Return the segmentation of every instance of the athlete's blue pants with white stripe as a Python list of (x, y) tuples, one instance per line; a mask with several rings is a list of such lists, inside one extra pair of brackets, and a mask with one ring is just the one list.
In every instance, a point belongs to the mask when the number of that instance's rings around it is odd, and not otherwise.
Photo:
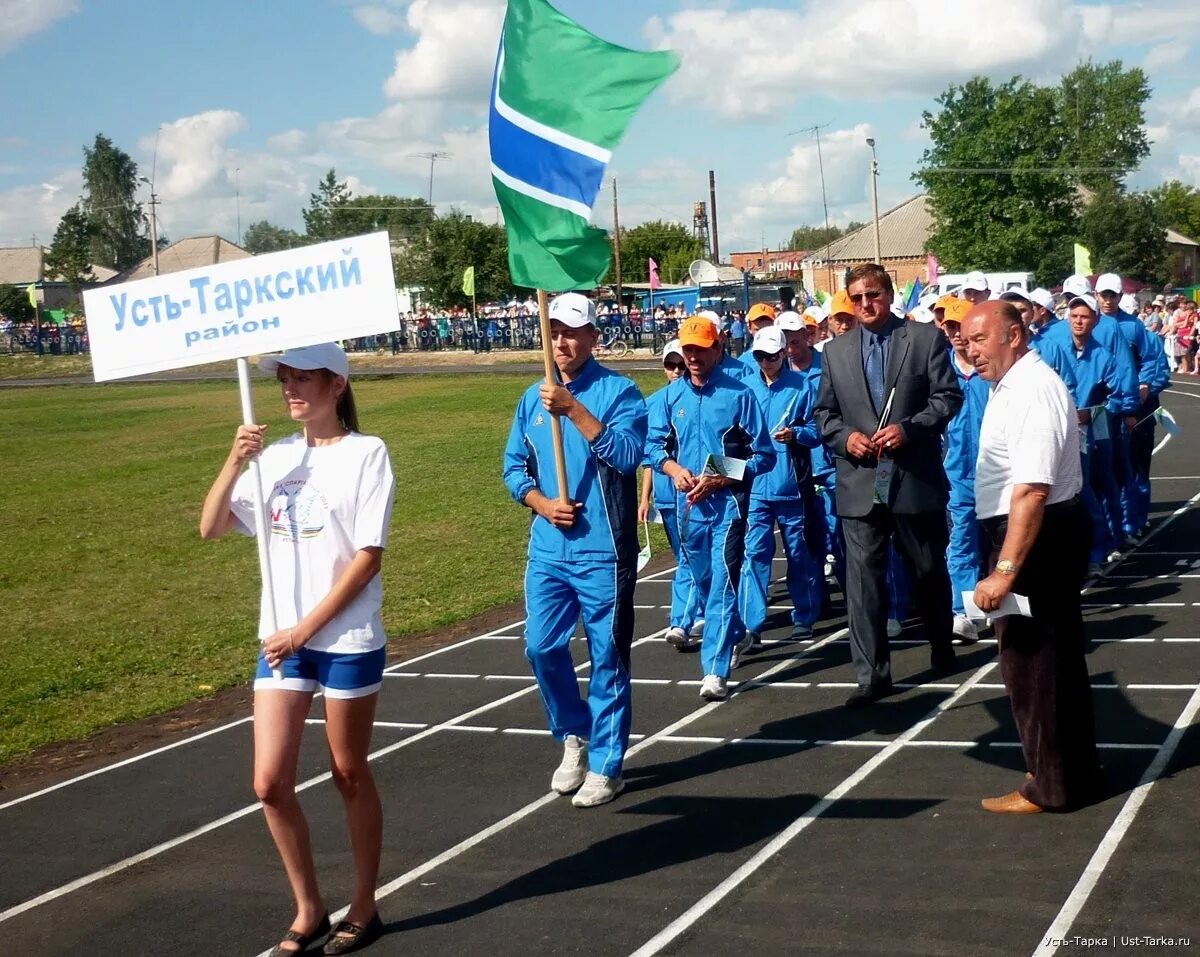
[(812, 590), (812, 560), (806, 539), (806, 503), (800, 499), (786, 500), (769, 500), (751, 498), (745, 542), (745, 567), (739, 590), (739, 609), (744, 626), (751, 631), (760, 632), (765, 624), (768, 608), (768, 592), (775, 549), (775, 525), (779, 526), (787, 564), (787, 587), (793, 606), (791, 622), (811, 627), (820, 615), (820, 597), (814, 606)]
[(952, 500), (948, 506), (950, 523), (947, 565), (952, 591), (951, 599), (952, 609), (957, 617), (966, 614), (962, 595), (963, 590), (972, 593), (982, 576), (982, 556), (980, 531), (973, 502), (956, 502)]
[(704, 613), (705, 623), (700, 655), (704, 675), (714, 674), (725, 678), (729, 676), (733, 648), (744, 634), (744, 626), (739, 615), (737, 595), (743, 563), (746, 522), (739, 518), (717, 523), (689, 521), (686, 509), (680, 518), (681, 540), (699, 593), (704, 596)]
[[(526, 654), (535, 675), (552, 735), (560, 742), (571, 734), (588, 740), (589, 770), (611, 777), (619, 775), (628, 743), (631, 720), (630, 652), (633, 632), (633, 598), (637, 565), (611, 562), (547, 562), (529, 559), (525, 579), (526, 610)], [(586, 702), (581, 698), (569, 642), (581, 617), (589, 648), (591, 671)]]
[(677, 563), (672, 583), (671, 607), (669, 621), (670, 625), (690, 632), (699, 617), (702, 598), (696, 586), (689, 566), (681, 546), (677, 512), (676, 508), (659, 508), (659, 512), (667, 538)]
[(1094, 454), (1085, 450), (1081, 455), (1081, 467), (1083, 478), (1080, 497), (1093, 526), (1093, 541), (1089, 556), (1089, 562), (1102, 565), (1116, 545), (1111, 533), (1108, 520), (1100, 497), (1103, 492), (1101, 477), (1097, 474), (1099, 470)]

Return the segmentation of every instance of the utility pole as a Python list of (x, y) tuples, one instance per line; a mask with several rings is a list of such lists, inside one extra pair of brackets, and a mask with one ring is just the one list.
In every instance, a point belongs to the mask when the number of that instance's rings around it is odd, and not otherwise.
[(159, 261), (157, 239), (157, 217), (156, 208), (159, 203), (153, 181), (144, 177), (137, 178), (150, 187), (150, 230), (151, 248), (153, 267), (155, 276), (159, 275)]
[(712, 256), (714, 264), (719, 264), (720, 260), (719, 253), (719, 244), (717, 222), (717, 211), (715, 181), (715, 175), (713, 170), (708, 171), (710, 194), (710, 202), (709, 213), (712, 247)]
[(427, 206), (432, 213), (433, 207), (432, 198), (433, 192), (434, 170), (434, 166), (437, 159), (450, 157), (453, 154), (443, 151), (430, 151), (411, 155), (417, 158), (428, 159), (430, 164)]
[(240, 247), (242, 240), (242, 235), (240, 213), (240, 168), (235, 168), (235, 195), (237, 222), (237, 243)]
[(879, 172), (874, 138), (868, 137), (865, 142), (870, 148), (872, 153), (871, 170), (871, 185), (873, 217), (875, 262), (881, 265), (881, 247), (877, 183)]
[[(827, 198), (823, 167), (823, 157), (819, 131), (831, 125), (827, 123), (803, 128), (788, 134), (790, 136), (799, 133), (812, 132), (816, 139), (822, 194), (825, 235), (829, 236), (829, 223)], [(827, 267), (827, 284), (832, 295), (833, 289), (833, 276), (832, 263), (826, 255)], [(832, 241), (827, 238), (826, 246), (827, 250)]]
[(620, 236), (617, 181), (615, 175), (612, 180), (613, 208), (614, 261), (618, 314), (620, 318), (620, 309), (622, 305), (622, 290), (620, 244)]

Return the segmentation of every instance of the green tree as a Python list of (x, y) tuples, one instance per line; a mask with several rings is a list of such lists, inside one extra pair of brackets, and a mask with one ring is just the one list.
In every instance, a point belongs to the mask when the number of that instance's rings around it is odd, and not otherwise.
[(1177, 231), (1189, 238), (1200, 241), (1200, 190), (1176, 180), (1172, 180), (1149, 191), (1149, 195), (1155, 204), (1160, 219), (1164, 226)]
[(26, 287), (11, 285), (0, 285), (0, 314), (10, 320), (16, 322), (23, 322), (33, 320), (35, 311), (29, 302)]
[(807, 225), (796, 228), (792, 233), (787, 248), (793, 250), (814, 251), (861, 227), (862, 223), (853, 221), (844, 229), (834, 224), (827, 227), (820, 225)]
[(1099, 272), (1112, 272), (1154, 285), (1162, 285), (1171, 278), (1166, 246), (1166, 234), (1153, 199), (1146, 193), (1124, 193), (1115, 183), (1108, 182), (1101, 185), (1080, 216), (1080, 241), (1090, 250), (1093, 269)]
[(971, 269), (1033, 271), (1042, 282), (1055, 282), (1070, 271), (1072, 242), (1076, 232), (1078, 194), (1073, 176), (1045, 172), (1061, 163), (1065, 142), (1057, 90), (1036, 86), (1017, 77), (997, 87), (983, 77), (975, 77), (962, 86), (952, 86), (938, 98), (939, 112), (924, 112), (922, 121), (932, 140), (915, 177), (926, 189), (935, 227), (928, 244), (947, 272)]
[(402, 285), (421, 286), (425, 292), (425, 300), (438, 306), (470, 305), (470, 298), (462, 293), (462, 276), (467, 267), (475, 266), (476, 299), (480, 303), (508, 297), (513, 288), (508, 269), (507, 235), (502, 226), (480, 223), (456, 209), (447, 214), (434, 218), (425, 232), (408, 245), (395, 258), (397, 282)]
[(77, 294), (83, 284), (95, 282), (90, 259), (91, 234), (89, 220), (77, 203), (66, 211), (61, 219), (52, 242), (45, 256), (45, 272), (47, 276), (62, 278)]
[(276, 226), (264, 220), (249, 225), (243, 236), (243, 248), (255, 255), (294, 248), (304, 244), (306, 240), (293, 230)]
[[(659, 265), (659, 274), (663, 282), (675, 282), (685, 278), (689, 263), (704, 256), (704, 245), (684, 225), (655, 220), (621, 231), (622, 282), (649, 282), (649, 259), (653, 258)], [(615, 282), (615, 275), (611, 267), (607, 282)]]
[(1066, 143), (1061, 156), (1062, 162), (1079, 170), (1079, 181), (1094, 191), (1106, 182), (1119, 183), (1149, 155), (1150, 144), (1144, 128), (1144, 106), (1150, 95), (1150, 89), (1145, 75), (1140, 68), (1125, 69), (1119, 60), (1097, 65), (1089, 60), (1062, 77), (1058, 91)]
[(136, 200), (138, 167), (129, 155), (117, 147), (105, 135), (97, 134), (92, 148), (84, 147), (83, 190), (81, 206), (90, 228), (90, 259), (92, 263), (120, 270), (130, 267), (148, 254), (150, 245), (141, 204)]
[(411, 242), (426, 232), (433, 219), (433, 212), (425, 199), (414, 197), (400, 197), (393, 195), (367, 195), (350, 198), (336, 208), (337, 228), (348, 230), (342, 235), (359, 235), (386, 229), (392, 242), (398, 244)]
[(351, 192), (346, 181), (337, 181), (335, 170), (331, 168), (319, 184), (316, 192), (310, 195), (309, 206), (302, 211), (306, 230), (305, 239), (310, 243), (352, 236), (353, 232), (344, 228), (340, 218), (339, 208), (344, 206), (351, 198)]

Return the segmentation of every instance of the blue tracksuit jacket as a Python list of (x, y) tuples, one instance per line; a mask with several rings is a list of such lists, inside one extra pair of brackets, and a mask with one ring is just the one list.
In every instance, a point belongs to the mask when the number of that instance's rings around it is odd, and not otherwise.
[(796, 429), (796, 441), (787, 445), (771, 439), (775, 454), (775, 464), (769, 471), (761, 472), (755, 477), (751, 491), (751, 498), (776, 499), (789, 499), (807, 498), (813, 494), (812, 464), (810, 450), (820, 445), (820, 437), (813, 415), (816, 393), (811, 380), (804, 374), (784, 369), (774, 384), (768, 385), (760, 372), (746, 381), (759, 403), (769, 435), (781, 428)]
[[(1118, 414), (1131, 415), (1135, 413), (1139, 404), (1138, 397), (1138, 379), (1132, 351), (1113, 317), (1101, 315), (1092, 333), (1092, 338), (1103, 348), (1110, 352), (1115, 358), (1121, 388), (1117, 394), (1116, 403)], [(1037, 341), (1038, 349), (1046, 359), (1046, 354), (1042, 349), (1043, 343), (1054, 342), (1058, 348), (1073, 358), (1074, 347), (1068, 322), (1060, 320), (1051, 324)], [(1064, 378), (1073, 395), (1077, 386)]]

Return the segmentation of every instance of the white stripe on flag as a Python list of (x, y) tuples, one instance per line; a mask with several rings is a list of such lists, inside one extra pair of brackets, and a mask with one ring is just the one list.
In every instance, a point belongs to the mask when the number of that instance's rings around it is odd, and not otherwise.
[(509, 175), (499, 168), (496, 164), (492, 163), (491, 168), (492, 175), (511, 190), (548, 205), (564, 210), (582, 218), (586, 222), (591, 223), (591, 210), (581, 203), (567, 199), (530, 185)]
[(606, 165), (610, 162), (612, 155), (611, 151), (548, 126), (519, 112), (502, 101), (499, 92), (499, 78), (503, 70), (505, 55), (502, 42), (497, 69), (494, 103), (497, 111), (511, 123), (547, 141), (598, 161)]

